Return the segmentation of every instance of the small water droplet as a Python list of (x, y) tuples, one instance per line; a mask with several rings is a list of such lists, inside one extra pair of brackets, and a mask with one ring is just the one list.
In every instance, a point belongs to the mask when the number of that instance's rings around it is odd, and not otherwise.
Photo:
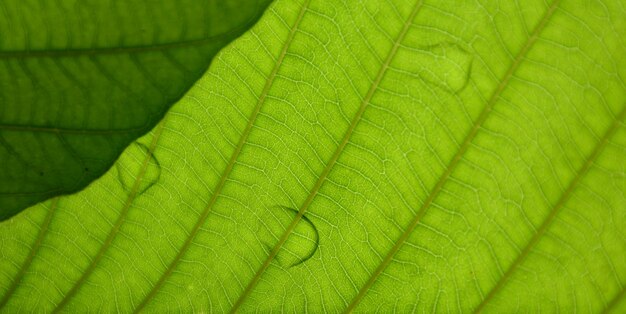
[[(276, 262), (283, 268), (289, 268), (300, 265), (310, 259), (315, 253), (319, 245), (319, 234), (317, 228), (309, 218), (304, 215), (297, 224), (296, 226), (280, 249), (275, 257)], [(263, 240), (265, 246), (269, 248), (268, 252), (276, 245), (277, 239), (281, 236), (296, 217), (298, 212), (295, 208), (283, 206), (275, 206), (266, 210), (261, 217), (263, 224), (268, 232), (261, 232), (266, 235)]]
[(161, 168), (158, 161), (150, 151), (146, 145), (136, 142), (128, 147), (116, 164), (119, 180), (124, 190), (130, 193), (142, 194), (157, 182), (160, 176)]
[(419, 79), (453, 93), (459, 92), (466, 86), (469, 79), (473, 57), (469, 52), (460, 45), (455, 43), (445, 42), (444, 43), (409, 49), (405, 47), (398, 50), (398, 58), (403, 70), (412, 75), (419, 77)]

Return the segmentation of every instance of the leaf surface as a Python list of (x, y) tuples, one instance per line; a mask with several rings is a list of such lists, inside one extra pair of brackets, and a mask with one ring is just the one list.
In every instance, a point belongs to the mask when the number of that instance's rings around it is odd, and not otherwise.
[(379, 311), (418, 312), (624, 312), (626, 276), (626, 87), (625, 2), (616, 0), (499, 1), (278, 1), (273, 4), (256, 26), (218, 55), (207, 73), (152, 131), (129, 147), (110, 171), (82, 192), (38, 205), (0, 225), (0, 290), (2, 310), (121, 311), (305, 312)]
[(28, 0), (2, 0), (0, 11), (0, 221), (8, 218), (27, 207), (53, 196), (78, 191), (108, 170), (128, 144), (154, 127), (171, 105), (176, 102), (203, 73), (214, 55), (223, 47), (253, 24), (267, 4), (268, 0), (250, 1), (239, 0), (231, 1), (170, 0), (86, 1), (66, 0), (50, 1)]

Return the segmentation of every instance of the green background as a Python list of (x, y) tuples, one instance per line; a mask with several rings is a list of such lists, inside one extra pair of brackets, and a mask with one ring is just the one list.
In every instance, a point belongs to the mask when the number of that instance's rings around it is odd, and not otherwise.
[(217, 56), (209, 70), (154, 130), (124, 151), (116, 166), (82, 192), (37, 205), (0, 225), (0, 293), (5, 300), (1, 311), (26, 310), (104, 311), (263, 312), (341, 312), (347, 310), (367, 312), (582, 312), (625, 311), (626, 259), (626, 116), (625, 2), (616, 0), (496, 1), (276, 1), (256, 26)]

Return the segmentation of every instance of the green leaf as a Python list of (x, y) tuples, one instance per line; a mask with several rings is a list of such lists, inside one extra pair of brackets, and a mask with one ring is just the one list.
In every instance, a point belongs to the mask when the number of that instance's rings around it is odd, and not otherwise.
[(206, 74), (153, 131), (129, 147), (113, 169), (82, 192), (31, 208), (0, 226), (0, 306), (4, 311), (149, 312), (306, 312), (376, 311), (385, 312), (625, 312), (626, 275), (626, 58), (626, 2), (617, 0), (495, 1), (308, 1), (278, 0), (255, 27), (218, 55)]
[(10, 217), (27, 207), (53, 196), (78, 191), (108, 170), (124, 149), (133, 141), (153, 128), (170, 106), (182, 96), (207, 68), (213, 56), (223, 47), (250, 27), (270, 0), (244, 1), (161, 0), (157, 1), (131, 0), (120, 1), (104, 0), (81, 1), (71, 0), (43, 1), (3, 0), (0, 8), (0, 139), (0, 221)]

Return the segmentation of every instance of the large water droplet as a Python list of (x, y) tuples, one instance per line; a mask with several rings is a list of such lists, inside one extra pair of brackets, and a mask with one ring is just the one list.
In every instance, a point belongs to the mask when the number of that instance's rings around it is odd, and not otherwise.
[[(278, 252), (275, 258), (276, 262), (283, 268), (290, 268), (302, 264), (311, 258), (317, 250), (319, 243), (319, 237), (318, 230), (310, 219), (306, 216), (302, 216), (296, 226)], [(263, 241), (269, 250), (274, 247), (287, 228), (297, 216), (298, 211), (294, 208), (283, 206), (275, 206), (266, 210), (262, 215), (263, 224), (267, 229), (268, 233), (261, 232), (268, 235)]]
[(157, 182), (161, 173), (161, 168), (157, 160), (146, 146), (138, 142), (136, 142), (128, 147), (116, 164), (119, 180), (124, 189), (128, 192), (138, 195), (142, 194)]

